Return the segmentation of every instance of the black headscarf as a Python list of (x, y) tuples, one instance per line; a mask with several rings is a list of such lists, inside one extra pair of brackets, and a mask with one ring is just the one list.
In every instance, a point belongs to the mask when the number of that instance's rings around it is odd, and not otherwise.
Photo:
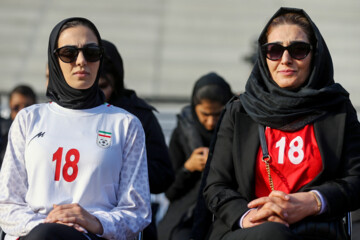
[[(190, 149), (194, 149), (201, 146), (209, 146), (211, 139), (214, 130), (207, 130), (200, 122), (195, 111), (196, 102), (195, 99), (197, 92), (205, 86), (214, 85), (219, 89), (221, 89), (223, 95), (221, 104), (225, 105), (228, 100), (233, 96), (230, 85), (220, 76), (213, 72), (211, 72), (205, 75), (204, 75), (197, 80), (194, 86), (191, 99), (191, 105), (184, 108), (181, 115), (185, 118), (182, 119), (190, 122), (196, 129), (195, 131), (191, 130), (189, 124), (184, 124), (184, 131), (190, 131), (193, 136), (190, 138), (189, 143), (191, 146), (191, 141), (198, 142), (198, 138), (200, 137), (202, 141), (202, 145), (198, 146), (194, 146)], [(196, 137), (193, 135), (199, 135), (201, 136)], [(213, 100), (212, 98), (208, 100)]]
[[(104, 56), (102, 68), (101, 73), (101, 77), (106, 79), (110, 84), (113, 89), (113, 91), (108, 102), (109, 103), (115, 106), (120, 107), (136, 115), (137, 115), (137, 109), (145, 109), (157, 111), (154, 107), (150, 105), (142, 99), (137, 96), (135, 90), (126, 89), (124, 85), (124, 70), (123, 61), (120, 53), (117, 48), (112, 42), (102, 39), (102, 45), (104, 49)], [(108, 79), (109, 74), (114, 78)], [(143, 116), (138, 119), (142, 120)]]
[[(100, 48), (101, 46), (101, 38), (99, 33), (97, 29), (93, 23), (86, 19), (78, 17), (73, 18), (69, 18), (62, 21), (55, 26), (50, 34), (48, 50), (49, 83), (48, 86), (46, 96), (63, 107), (73, 109), (87, 109), (95, 107), (100, 105), (104, 103), (104, 96), (100, 89), (98, 85), (99, 75), (100, 70), (98, 71), (95, 82), (90, 88), (86, 89), (76, 89), (69, 86), (65, 80), (61, 69), (59, 63), (58, 57), (54, 54), (54, 50), (57, 48), (57, 44), (61, 28), (63, 27), (63, 25), (69, 22), (77, 20), (83, 22), (92, 27), (91, 28), (98, 40)], [(102, 60), (101, 58), (99, 70), (101, 67)]]
[[(270, 20), (260, 35), (258, 42), (258, 46), (257, 61), (247, 82), (245, 93), (240, 95), (243, 107), (253, 120), (261, 124), (286, 131), (293, 131), (299, 129), (331, 111), (332, 107), (344, 101), (348, 100), (349, 96), (348, 92), (339, 84), (335, 83), (333, 77), (333, 66), (331, 56), (324, 40), (319, 30), (306, 13), (302, 9), (288, 8), (280, 8)], [(266, 59), (261, 50), (262, 41), (265, 37), (268, 27), (273, 19), (286, 13), (297, 13), (306, 17), (310, 23), (315, 36), (315, 41), (313, 52), (312, 70), (310, 72), (309, 78), (305, 85), (296, 91), (293, 91), (281, 88), (272, 80), (266, 63)]]
[(121, 94), (124, 90), (124, 69), (122, 57), (114, 44), (108, 41), (103, 39), (102, 44), (104, 48), (104, 63), (102, 67), (102, 71), (105, 73), (110, 73), (113, 75), (114, 79), (114, 88), (115, 96), (113, 97), (117, 97), (121, 95)]

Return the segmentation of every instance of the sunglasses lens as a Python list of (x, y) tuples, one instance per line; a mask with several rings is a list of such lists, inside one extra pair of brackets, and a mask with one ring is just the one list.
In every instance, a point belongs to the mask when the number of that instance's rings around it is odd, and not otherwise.
[(281, 58), (284, 51), (284, 47), (279, 44), (268, 44), (270, 45), (266, 45), (265, 48), (266, 57), (271, 60), (277, 60)]
[(90, 62), (95, 62), (99, 60), (100, 60), (101, 56), (102, 56), (102, 52), (100, 47), (94, 46), (90, 46), (92, 47), (86, 47), (83, 49), (83, 53), (86, 60)]
[(78, 54), (78, 50), (76, 48), (72, 47), (65, 47), (58, 49), (57, 53), (59, 58), (64, 62), (67, 63), (73, 62), (76, 58)]
[(309, 53), (311, 49), (310, 50), (310, 45), (307, 43), (293, 43), (289, 48), (289, 52), (292, 58), (299, 60), (304, 59)]

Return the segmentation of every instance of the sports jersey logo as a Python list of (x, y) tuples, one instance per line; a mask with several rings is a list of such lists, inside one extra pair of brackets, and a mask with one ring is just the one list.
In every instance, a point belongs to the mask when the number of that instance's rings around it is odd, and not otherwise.
[(102, 148), (107, 148), (111, 146), (111, 137), (112, 133), (103, 131), (98, 131), (97, 141), (97, 145)]
[(39, 138), (44, 137), (45, 133), (46, 132), (40, 132), (34, 136), (29, 142), (29, 143), (37, 137)]

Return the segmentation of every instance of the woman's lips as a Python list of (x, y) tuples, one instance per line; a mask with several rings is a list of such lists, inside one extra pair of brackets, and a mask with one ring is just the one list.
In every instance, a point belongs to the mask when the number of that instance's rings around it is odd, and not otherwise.
[(78, 71), (73, 74), (79, 77), (79, 78), (83, 78), (87, 76), (88, 74), (89, 76), (89, 73), (85, 71)]
[(293, 75), (293, 74), (297, 72), (294, 70), (288, 69), (286, 70), (280, 70), (279, 73), (280, 73), (287, 76)]

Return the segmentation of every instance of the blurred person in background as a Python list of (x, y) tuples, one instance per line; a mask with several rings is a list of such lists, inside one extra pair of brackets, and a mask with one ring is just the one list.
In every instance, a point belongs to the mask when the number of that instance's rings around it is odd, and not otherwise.
[(199, 78), (196, 82), (194, 86), (191, 98), (191, 104), (183, 108), (180, 114), (176, 115), (178, 119), (177, 126), (172, 134), (169, 147), (170, 158), (176, 175), (175, 181), (165, 193), (170, 202), (169, 207), (164, 217), (160, 222), (158, 227), (160, 240), (178, 240), (189, 239), (193, 222), (193, 215), (198, 195), (200, 181), (208, 156), (208, 149), (217, 123), (224, 106), (233, 95), (230, 85), (218, 74), (211, 72)]
[(35, 93), (31, 87), (26, 85), (17, 85), (9, 94), (9, 100), (10, 118), (6, 119), (1, 118), (0, 121), (1, 126), (0, 133), (1, 131), (0, 150), (0, 166), (1, 168), (2, 161), (5, 153), (7, 142), (8, 134), (11, 124), (20, 110), (24, 108), (32, 105), (37, 102), (37, 97)]
[[(123, 108), (138, 117), (141, 122), (145, 132), (148, 167), (150, 190), (151, 194), (157, 194), (165, 192), (174, 179), (174, 174), (169, 157), (168, 150), (162, 130), (154, 113), (155, 108), (137, 96), (134, 90), (126, 89), (124, 85), (124, 70), (122, 57), (114, 44), (106, 40), (102, 40), (104, 51), (104, 58), (99, 82), (99, 86), (105, 95), (105, 100), (112, 105)], [(157, 240), (156, 219), (155, 220), (158, 204), (152, 203), (153, 216), (152, 222), (143, 232), (144, 240)]]

